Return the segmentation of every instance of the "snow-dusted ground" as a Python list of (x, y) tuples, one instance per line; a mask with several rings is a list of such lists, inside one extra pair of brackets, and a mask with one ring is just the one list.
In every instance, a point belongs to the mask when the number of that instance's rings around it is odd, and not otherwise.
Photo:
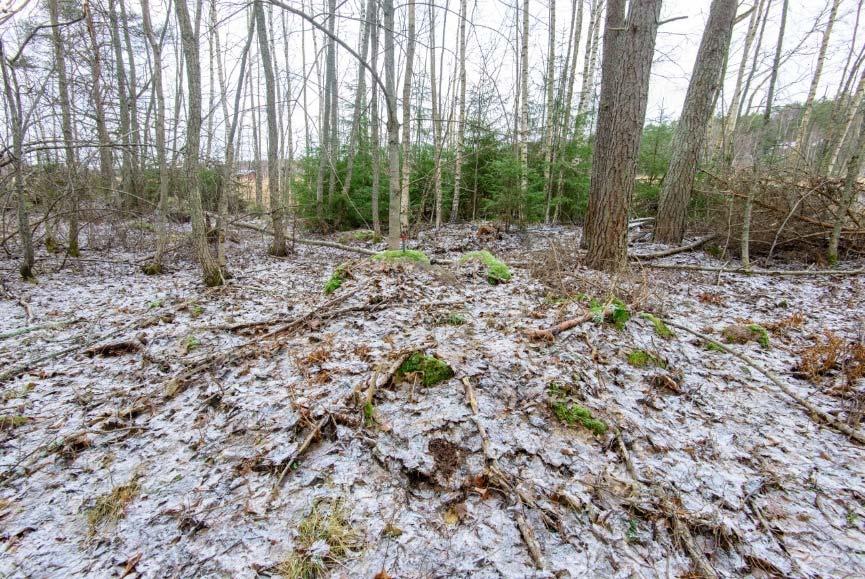
[[(550, 228), (506, 235), (500, 240), (479, 243), (468, 226), (421, 234), (416, 244), (434, 258), (449, 259), (482, 246), (519, 264), (510, 283), (489, 286), (474, 266), (396, 266), (371, 262), (335, 249), (301, 246), (286, 260), (265, 256), (265, 240), (246, 231), (228, 248), (232, 281), (222, 290), (203, 289), (194, 262), (175, 261), (170, 274), (149, 278), (126, 262), (144, 254), (85, 252), (88, 262), (45, 257), (36, 286), (19, 282), (11, 259), (0, 262), (7, 292), (0, 304), (0, 335), (25, 326), (64, 322), (0, 341), (0, 369), (122, 329), (111, 341), (138, 340), (144, 346), (112, 357), (72, 352), (0, 385), (0, 415), (27, 417), (28, 423), (0, 431), (0, 576), (251, 576), (275, 574), (275, 567), (296, 549), (299, 523), (321, 497), (343, 498), (363, 543), (330, 572), (341, 577), (502, 576), (681, 577), (693, 570), (692, 558), (671, 528), (670, 513), (633, 483), (614, 434), (618, 430), (642, 482), (672, 500), (677, 516), (689, 526), (695, 544), (721, 576), (865, 577), (865, 448), (815, 421), (780, 389), (727, 353), (709, 350), (681, 331), (669, 340), (657, 336), (649, 322), (635, 316), (621, 331), (609, 324), (584, 323), (549, 343), (530, 341), (521, 333), (582, 314), (579, 300), (550, 299), (549, 285), (602, 298), (613, 284), (624, 299), (718, 338), (722, 327), (741, 319), (768, 325), (800, 312), (805, 325), (772, 335), (770, 350), (751, 343), (733, 346), (772, 370), (814, 403), (846, 420), (846, 402), (791, 374), (808, 337), (827, 328), (849, 339), (863, 338), (865, 282), (861, 277), (781, 278), (647, 269), (616, 280), (578, 268), (542, 258), (548, 243), (571, 248), (577, 232)], [(392, 363), (391, 354), (415, 345), (446, 360), (457, 372), (454, 378), (429, 388), (401, 384), (378, 390), (374, 400), (376, 424), (366, 425), (348, 394)], [(602, 437), (558, 421), (550, 411), (548, 388), (555, 381), (612, 428)], [(86, 514), (99, 498), (133, 479), (141, 486), (116, 523), (90, 528)], [(166, 397), (167, 382), (200, 359), (246, 342), (244, 356), (196, 375), (179, 395)], [(230, 324), (297, 317), (340, 297), (301, 327), (270, 338), (233, 332)], [(335, 416), (287, 475), (279, 496), (270, 499), (279, 469), (326, 412)], [(483, 477), (485, 462), (478, 422), (490, 437), (490, 453), (530, 505)], [(668, 370), (633, 368), (625, 356), (638, 347), (666, 358)], [(351, 278), (330, 297), (321, 290), (336, 265), (352, 259)], [(536, 569), (516, 520), (523, 516), (539, 542), (544, 569)], [(663, 262), (720, 265), (701, 252), (668, 257)], [(465, 396), (464, 379), (473, 384), (478, 404), (477, 424)], [(674, 393), (650, 378), (663, 372), (680, 380)], [(441, 323), (454, 314), (466, 319), (462, 326)]]

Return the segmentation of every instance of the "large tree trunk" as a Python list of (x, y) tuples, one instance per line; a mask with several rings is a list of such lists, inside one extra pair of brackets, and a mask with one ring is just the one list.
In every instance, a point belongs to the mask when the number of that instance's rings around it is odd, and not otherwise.
[(73, 124), (67, 72), (65, 48), (59, 24), (59, 0), (49, 0), (50, 21), (52, 26), (52, 41), (58, 80), (58, 89), (61, 112), (61, 130), (63, 138), (66, 170), (66, 187), (69, 198), (68, 240), (67, 253), (75, 258), (79, 255), (78, 224), (79, 198), (80, 194), (78, 176), (78, 161), (74, 146)]
[(129, 186), (133, 201), (137, 204), (141, 202), (141, 194), (140, 163), (144, 156), (140, 154), (141, 148), (141, 133), (138, 114), (138, 95), (135, 51), (131, 41), (130, 26), (125, 4), (126, 0), (118, 0), (126, 50), (128, 59), (127, 80), (126, 85), (127, 91), (129, 123), (131, 149), (130, 154), (130, 163)]
[(465, 63), (466, 41), (467, 0), (460, 0), (460, 19), (458, 29), (458, 43), (459, 55), (458, 70), (458, 82), (459, 86), (457, 100), (458, 115), (457, 122), (455, 159), (454, 166), (454, 186), (450, 218), (450, 223), (456, 223), (459, 218), (459, 206), (462, 184), (462, 167), (464, 160), (465, 121), (466, 69)]
[(669, 168), (661, 188), (660, 201), (654, 234), (655, 241), (663, 243), (681, 243), (685, 233), (688, 203), (707, 127), (712, 115), (715, 99), (722, 81), (721, 72), (729, 46), (737, 7), (737, 0), (713, 0), (708, 20), (694, 66), (682, 113), (674, 133)]
[(255, 0), (254, 7), (256, 22), (256, 31), (259, 42), (259, 51), (261, 56), (265, 79), (267, 124), (268, 128), (268, 183), (269, 203), (274, 237), (270, 250), (271, 255), (278, 256), (286, 256), (286, 252), (282, 197), (279, 185), (279, 135), (276, 111), (275, 81), (270, 47), (267, 36), (267, 26), (264, 15), (262, 0)]
[(600, 107), (598, 121), (597, 140), (594, 153), (586, 228), (587, 253), (586, 263), (590, 268), (614, 272), (626, 266), (628, 212), (633, 192), (640, 141), (646, 111), (649, 80), (661, 5), (661, 0), (631, 0), (625, 20), (625, 0), (608, 0), (604, 39)]
[(110, 34), (114, 54), (117, 82), (117, 89), (119, 105), (119, 123), (120, 141), (122, 146), (121, 183), (121, 192), (123, 204), (127, 206), (133, 206), (137, 201), (134, 197), (133, 186), (133, 165), (131, 145), (131, 120), (129, 107), (126, 70), (119, 33), (120, 23), (117, 13), (116, 0), (109, 0), (108, 4), (111, 29)]
[(185, 0), (175, 0), (175, 10), (180, 31), (183, 55), (186, 62), (188, 95), (186, 156), (185, 163), (185, 175), (192, 226), (193, 241), (202, 270), (204, 283), (208, 286), (221, 285), (224, 281), (221, 269), (210, 253), (207, 241), (206, 228), (202, 206), (198, 175), (201, 123), (202, 125), (200, 62), (197, 34), (194, 32)]
[(403, 115), (402, 132), (403, 153), (402, 158), (402, 175), (400, 197), (400, 235), (403, 239), (408, 235), (409, 227), (409, 215), (411, 166), (410, 162), (411, 148), (411, 135), (410, 131), (411, 111), (411, 96), (414, 53), (415, 53), (415, 0), (408, 0), (407, 12), (408, 30), (404, 76), (402, 108)]
[(153, 91), (155, 99), (155, 114), (156, 118), (155, 137), (159, 180), (157, 210), (157, 238), (156, 251), (153, 259), (144, 269), (146, 273), (154, 274), (163, 272), (163, 258), (167, 243), (167, 228), (166, 217), (169, 186), (169, 174), (166, 155), (166, 127), (164, 91), (162, 79), (162, 46), (160, 41), (156, 36), (151, 22), (149, 0), (141, 0), (144, 34), (153, 54), (153, 70), (152, 75)]
[(17, 209), (18, 226), (22, 249), (21, 264), (19, 268), (19, 272), (22, 278), (27, 281), (35, 279), (33, 270), (34, 264), (34, 254), (24, 178), (23, 141), (24, 136), (23, 115), (20, 91), (13, 68), (7, 64), (7, 60), (2, 39), (0, 39), (0, 68), (2, 72), (4, 91), (12, 136), (13, 167)]

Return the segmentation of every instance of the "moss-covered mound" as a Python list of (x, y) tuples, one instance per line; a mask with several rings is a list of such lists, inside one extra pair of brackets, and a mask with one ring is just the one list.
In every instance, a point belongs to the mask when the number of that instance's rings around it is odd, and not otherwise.
[(429, 258), (422, 251), (412, 250), (384, 250), (373, 256), (373, 259), (386, 262), (413, 262), (428, 265), (430, 264)]
[(487, 272), (487, 281), (493, 285), (500, 283), (505, 283), (511, 279), (512, 273), (506, 264), (496, 258), (486, 249), (481, 251), (474, 251), (464, 254), (460, 259), (460, 263), (464, 263), (468, 261), (479, 261), (485, 265)]
[(407, 358), (400, 367), (397, 373), (398, 379), (404, 379), (410, 375), (419, 378), (419, 381), (425, 386), (431, 386), (448, 379), (454, 376), (454, 371), (447, 363), (435, 357), (416, 352)]
[(645, 350), (638, 349), (629, 353), (627, 357), (629, 364), (637, 368), (644, 368), (650, 366), (656, 366), (662, 368), (666, 368), (666, 362), (658, 356)]
[(729, 325), (722, 330), (722, 336), (727, 343), (736, 344), (744, 344), (751, 341), (757, 342), (764, 349), (769, 349), (769, 335), (767, 330), (762, 326), (758, 324), (746, 324), (744, 325)]

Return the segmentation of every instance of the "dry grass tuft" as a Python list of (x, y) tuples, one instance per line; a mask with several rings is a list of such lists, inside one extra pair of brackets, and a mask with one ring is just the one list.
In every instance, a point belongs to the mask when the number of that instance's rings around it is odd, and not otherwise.
[(108, 493), (97, 498), (93, 506), (85, 512), (91, 534), (95, 533), (102, 526), (113, 524), (125, 516), (127, 508), (139, 493), (140, 485), (136, 475), (127, 483), (116, 487)]
[(342, 497), (334, 500), (320, 500), (315, 502), (310, 512), (299, 524), (295, 550), (274, 569), (279, 575), (293, 579), (313, 579), (324, 576), (328, 570), (344, 561), (355, 550), (362, 548), (362, 533), (350, 524), (350, 514)]

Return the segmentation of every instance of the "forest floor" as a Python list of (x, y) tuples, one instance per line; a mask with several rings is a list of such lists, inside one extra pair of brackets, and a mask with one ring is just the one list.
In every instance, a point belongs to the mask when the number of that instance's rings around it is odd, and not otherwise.
[[(486, 248), (513, 266), (511, 281), (490, 286), (479, 263), (430, 265), (380, 262), (332, 248), (298, 245), (287, 259), (267, 257), (265, 236), (237, 229), (227, 247), (232, 280), (220, 289), (203, 288), (195, 262), (176, 255), (166, 275), (147, 277), (134, 264), (154, 246), (147, 230), (121, 243), (108, 229), (88, 228), (82, 260), (40, 253), (38, 285), (19, 282), (13, 259), (0, 260), (5, 295), (0, 303), (0, 373), (50, 353), (71, 350), (0, 382), (0, 576), (243, 577), (324, 573), (355, 577), (535, 576), (640, 577), (731, 576), (865, 577), (865, 446), (825, 424), (776, 384), (735, 356), (673, 326), (671, 336), (637, 313), (646, 311), (724, 342), (724, 329), (734, 349), (778, 376), (787, 389), (845, 424), (859, 421), (865, 402), (856, 349), (865, 336), (865, 278), (858, 276), (779, 277), (633, 267), (632, 273), (614, 278), (581, 268), (574, 256), (578, 229), (540, 227), (483, 240), (467, 225), (424, 232), (409, 245), (440, 261), (458, 259), (462, 252)], [(450, 365), (455, 376), (426, 386), (418, 373), (393, 372), (413, 350), (434, 356)], [(799, 355), (828, 330), (834, 333), (835, 358), (805, 380)], [(608, 309), (550, 340), (531, 340), (525, 333), (586, 314), (591, 297)], [(651, 262), (724, 266), (698, 250)], [(346, 263), (343, 285), (327, 296), (322, 289), (337, 265)], [(383, 245), (342, 239), (377, 250)], [(659, 249), (639, 242), (634, 252)]]

